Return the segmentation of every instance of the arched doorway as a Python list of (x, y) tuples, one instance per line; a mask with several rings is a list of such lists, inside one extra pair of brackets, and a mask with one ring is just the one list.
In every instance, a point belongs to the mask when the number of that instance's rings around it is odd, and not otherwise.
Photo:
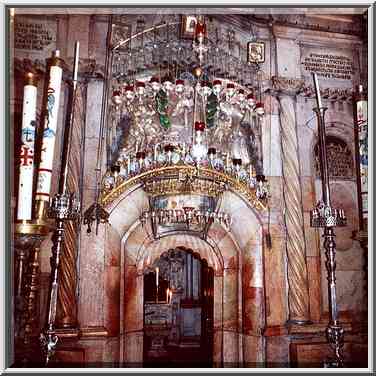
[[(108, 260), (114, 260), (115, 255), (119, 260), (120, 279), (119, 283), (120, 297), (119, 301), (120, 363), (129, 366), (143, 366), (144, 332), (144, 271), (147, 266), (152, 264), (167, 250), (182, 247), (193, 250), (200, 255), (201, 260), (205, 259), (214, 272), (214, 303), (213, 365), (219, 367), (246, 364), (251, 365), (263, 361), (265, 354), (265, 342), (262, 333), (265, 323), (265, 305), (263, 266), (262, 218), (258, 218), (244, 201), (231, 192), (225, 193), (220, 207), (228, 211), (233, 216), (233, 224), (230, 232), (218, 224), (213, 224), (205, 240), (187, 233), (174, 234), (154, 240), (149, 222), (143, 224), (138, 220), (141, 207), (147, 206), (147, 197), (141, 189), (137, 189), (128, 194), (121, 195), (109, 208), (110, 214), (111, 232), (102, 239), (110, 246), (104, 248), (112, 251), (108, 256)], [(115, 312), (115, 300), (108, 300), (108, 312)]]
[(205, 259), (201, 259), (200, 255), (185, 247), (177, 247), (164, 252), (148, 267), (144, 271), (144, 356), (143, 361), (145, 366), (161, 366), (165, 365), (188, 366), (211, 366), (213, 349), (214, 272)]

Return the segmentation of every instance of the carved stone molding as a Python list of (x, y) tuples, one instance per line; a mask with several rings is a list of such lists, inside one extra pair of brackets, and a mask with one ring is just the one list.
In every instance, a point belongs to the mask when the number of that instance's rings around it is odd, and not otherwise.
[(274, 76), (271, 78), (273, 91), (282, 92), (289, 95), (295, 95), (299, 93), (303, 90), (304, 84), (304, 80), (300, 79), (290, 78), (278, 76)]
[[(314, 99), (315, 97), (315, 93), (314, 86), (309, 84), (307, 86), (306, 80), (302, 79), (291, 78), (279, 76), (273, 76), (271, 79), (271, 93), (276, 96), (280, 94), (291, 95), (289, 96), (301, 95), (302, 97)], [(354, 91), (351, 87), (342, 89), (338, 88), (326, 88), (320, 89), (321, 98), (325, 101), (326, 100), (333, 102), (337, 101), (341, 102), (345, 101), (352, 102), (354, 97)]]
[[(332, 102), (339, 101), (353, 101), (354, 95), (354, 91), (350, 88), (341, 89), (335, 88), (326, 88), (324, 89), (320, 89), (321, 98), (324, 100), (328, 100)], [(305, 85), (300, 93), (303, 97), (310, 98), (315, 98), (315, 93), (313, 85)]]

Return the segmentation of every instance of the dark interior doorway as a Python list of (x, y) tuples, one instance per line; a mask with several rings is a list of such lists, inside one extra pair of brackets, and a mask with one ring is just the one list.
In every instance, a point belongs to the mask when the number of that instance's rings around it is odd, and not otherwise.
[(144, 365), (152, 367), (211, 367), (213, 360), (213, 321), (214, 299), (214, 272), (205, 259), (201, 259), (198, 254), (181, 247), (164, 252), (144, 274)]

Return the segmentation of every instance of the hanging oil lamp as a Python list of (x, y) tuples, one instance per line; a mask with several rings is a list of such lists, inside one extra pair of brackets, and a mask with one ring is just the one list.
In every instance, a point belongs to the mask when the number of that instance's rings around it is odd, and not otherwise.
[(155, 94), (160, 90), (161, 86), (160, 81), (158, 77), (152, 77), (149, 82), (150, 86), (151, 86), (152, 90), (154, 93)]
[(256, 113), (260, 116), (262, 116), (266, 113), (265, 112), (264, 106), (262, 102), (257, 102), (255, 108)]
[(214, 80), (213, 83), (213, 93), (218, 97), (220, 94), (222, 90), (222, 81), (220, 80)]
[(182, 95), (184, 91), (185, 87), (184, 86), (184, 80), (180, 79), (177, 79), (175, 83), (175, 91), (177, 95)]

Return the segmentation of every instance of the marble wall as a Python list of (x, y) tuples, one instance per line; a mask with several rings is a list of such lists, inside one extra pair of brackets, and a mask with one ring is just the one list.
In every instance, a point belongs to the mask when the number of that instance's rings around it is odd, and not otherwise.
[[(293, 304), (297, 299), (311, 324), (303, 325), (299, 335), (306, 336), (309, 344), (311, 340), (307, 334), (327, 321), (327, 284), (321, 233), (309, 226), (309, 212), (321, 196), (320, 183), (315, 177), (313, 165), (313, 149), (317, 139), (317, 125), (313, 111), (314, 99), (306, 95), (303, 89), (313, 84), (306, 62), (312, 54), (342, 56), (354, 65), (349, 79), (319, 77), (322, 89), (352, 89), (359, 81), (359, 57), (363, 42), (354, 35), (309, 30), (298, 27), (286, 27), (278, 24), (263, 23), (255, 26), (260, 39), (266, 43), (266, 62), (260, 65), (266, 113), (261, 123), (263, 168), (270, 187), (269, 209), (264, 212), (256, 212), (240, 197), (231, 192), (224, 193), (221, 209), (233, 216), (233, 223), (229, 234), (220, 226), (212, 226), (207, 242), (185, 235), (164, 238), (157, 242), (150, 238), (150, 228), (140, 226), (139, 215), (148, 204), (147, 195), (139, 188), (125, 193), (106, 208), (110, 214), (109, 224), (99, 226), (98, 235), (86, 233), (86, 228), (82, 227), (77, 262), (78, 282), (77, 295), (79, 327), (84, 336), (80, 343), (86, 350), (87, 361), (108, 361), (141, 362), (143, 349), (142, 295), (143, 287), (142, 270), (169, 247), (186, 246), (199, 253), (215, 271), (214, 286), (214, 343), (213, 356), (215, 364), (221, 366), (273, 364), (286, 365), (291, 360), (290, 347), (293, 337), (289, 320)], [(83, 15), (57, 16), (56, 31), (56, 46), (69, 64), (72, 60), (74, 40), (80, 40), (82, 64), (93, 67), (91, 73), (85, 76), (87, 92), (83, 169), (83, 189), (82, 206), (84, 211), (94, 202), (96, 185), (96, 157), (100, 138), (99, 130), (103, 89), (103, 72), (107, 26), (107, 17)], [(334, 205), (344, 205), (349, 221), (348, 227), (336, 230), (338, 250), (337, 259), (338, 300), (344, 319), (351, 323), (365, 310), (363, 251), (351, 235), (358, 227), (355, 180), (347, 181), (333, 181), (331, 186)], [(308, 298), (299, 300), (292, 276), (294, 266), (288, 246), (292, 230), (285, 214), (289, 211), (286, 187), (291, 182), (287, 164), (292, 154), (296, 189), (294, 209), (299, 220), (296, 228), (303, 237), (299, 261), (305, 271), (302, 279)], [(329, 134), (339, 136), (353, 149), (353, 119), (351, 100), (331, 97), (323, 100), (328, 109), (326, 116)], [(281, 103), (278, 99), (282, 94), (288, 96), (293, 120), (281, 121)], [(42, 273), (48, 273), (51, 240), (47, 239), (42, 246)], [(243, 21), (234, 24), (243, 45), (248, 39), (248, 30)], [(286, 150), (286, 126), (296, 146), (293, 154)], [(272, 84), (273, 76), (285, 83), (277, 90)], [(58, 144), (55, 157), (58, 167), (60, 158)], [(115, 338), (110, 347), (106, 347), (110, 338)], [(104, 158), (99, 164), (105, 169)]]

